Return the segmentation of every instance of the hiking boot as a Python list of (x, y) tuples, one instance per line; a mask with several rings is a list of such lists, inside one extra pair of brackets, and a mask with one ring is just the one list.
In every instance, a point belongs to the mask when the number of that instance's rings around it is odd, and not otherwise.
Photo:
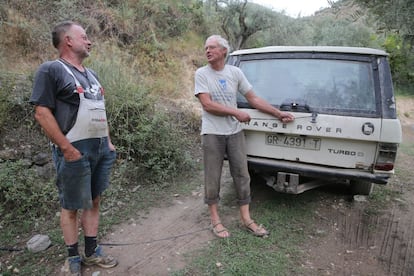
[(102, 246), (98, 245), (95, 250), (95, 251), (91, 256), (87, 257), (86, 256), (82, 258), (83, 265), (84, 264), (88, 266), (92, 265), (96, 265), (101, 267), (104, 268), (110, 268), (115, 267), (118, 263), (118, 261), (113, 257), (109, 255), (105, 255), (102, 250)]
[(65, 261), (65, 263), (62, 269), (61, 270), (63, 275), (77, 276), (81, 276), (81, 260), (80, 256), (71, 256), (73, 257), (68, 257)]

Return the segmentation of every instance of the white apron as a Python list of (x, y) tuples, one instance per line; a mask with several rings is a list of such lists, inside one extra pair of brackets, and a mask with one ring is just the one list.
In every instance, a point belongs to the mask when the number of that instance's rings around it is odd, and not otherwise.
[(102, 91), (102, 87), (98, 80), (94, 77), (92, 73), (88, 74), (94, 79), (94, 81), (98, 86), (101, 91), (102, 95), (102, 100), (90, 99), (86, 98), (84, 94), (84, 90), (80, 83), (71, 70), (61, 60), (56, 60), (61, 63), (67, 72), (74, 78), (76, 85), (76, 92), (79, 94), (80, 102), (76, 120), (74, 125), (69, 131), (66, 135), (66, 137), (71, 143), (77, 141), (85, 139), (107, 137), (108, 135), (108, 126), (105, 107), (104, 97)]

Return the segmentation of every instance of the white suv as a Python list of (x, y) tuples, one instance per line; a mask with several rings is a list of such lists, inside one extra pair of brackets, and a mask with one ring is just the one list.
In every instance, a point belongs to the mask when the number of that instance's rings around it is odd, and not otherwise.
[(249, 169), (252, 174), (258, 174), (266, 179), (266, 183), (277, 191), (296, 194), (323, 184), (340, 181), (348, 182), (354, 194), (369, 194), (372, 189), (372, 183), (385, 184), (393, 173), (398, 146), (402, 139), (401, 125), (398, 119), (390, 70), (386, 52), (377, 49), (348, 47), (299, 47), (276, 46), (235, 51), (229, 56), (228, 63), (239, 67), (253, 86), (255, 93), (282, 110), (291, 112), (296, 118), (294, 122), (286, 124), (270, 116), (253, 109), (240, 94), (238, 98), (238, 106), (248, 112), (253, 120), (243, 125), (246, 137)]

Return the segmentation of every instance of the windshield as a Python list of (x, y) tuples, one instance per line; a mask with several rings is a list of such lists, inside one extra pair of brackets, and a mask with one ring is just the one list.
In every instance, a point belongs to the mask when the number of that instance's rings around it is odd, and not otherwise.
[[(263, 60), (251, 60), (241, 61), (240, 67), (253, 86), (253, 90), (261, 97), (276, 106), (281, 106), (284, 104), (289, 104), (293, 101), (304, 103), (313, 110), (329, 112), (331, 110), (346, 112), (375, 113), (376, 108), (372, 65), (368, 62), (341, 60), (311, 59), (265, 59)], [(245, 98), (239, 95), (239, 103), (246, 103)]]

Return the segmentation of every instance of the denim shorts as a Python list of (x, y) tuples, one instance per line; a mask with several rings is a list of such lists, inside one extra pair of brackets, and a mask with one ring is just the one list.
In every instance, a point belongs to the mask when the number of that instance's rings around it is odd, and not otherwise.
[(56, 146), (52, 146), (52, 155), (56, 170), (57, 175), (56, 179), (56, 183), (58, 190), (60, 203), (62, 208), (70, 210), (84, 209), (88, 209), (92, 208), (92, 201), (104, 191), (109, 185), (109, 180), (112, 167), (116, 158), (116, 152), (109, 149), (108, 142), (108, 137), (102, 138), (94, 138), (73, 142), (72, 145), (80, 151), (82, 156), (79, 160), (73, 161), (66, 161), (60, 149)]

